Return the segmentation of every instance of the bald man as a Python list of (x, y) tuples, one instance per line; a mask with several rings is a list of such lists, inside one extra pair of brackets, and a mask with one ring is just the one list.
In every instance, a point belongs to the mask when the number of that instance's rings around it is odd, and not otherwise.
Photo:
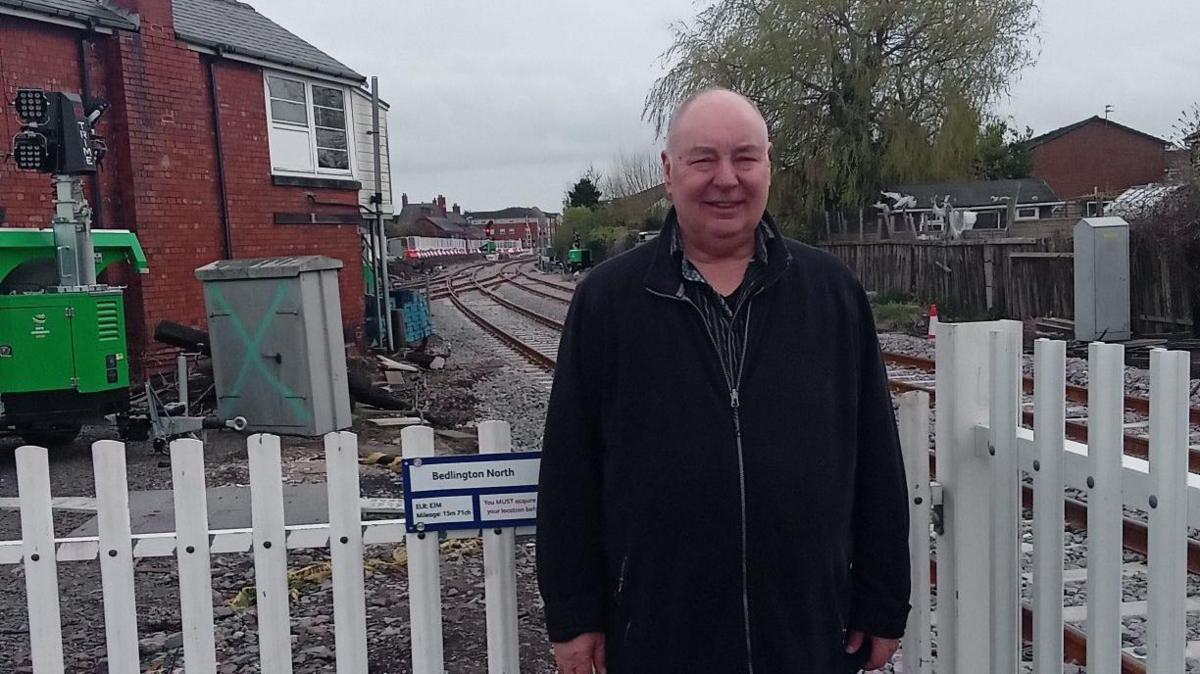
[(565, 674), (699, 673), (726, 674), (837, 673), (879, 668), (893, 655), (906, 623), (909, 593), (906, 487), (893, 412), (870, 308), (861, 286), (835, 257), (783, 237), (766, 211), (771, 174), (768, 128), (753, 104), (733, 91), (709, 90), (690, 98), (674, 114), (662, 160), (673, 208), (658, 238), (597, 267), (578, 286), (562, 337), (544, 437), (537, 536), (539, 581), (558, 667)]

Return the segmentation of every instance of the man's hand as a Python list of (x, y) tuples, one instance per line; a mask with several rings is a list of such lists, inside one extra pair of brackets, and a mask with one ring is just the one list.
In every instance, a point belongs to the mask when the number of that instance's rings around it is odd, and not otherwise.
[[(872, 637), (870, 642), (871, 651), (870, 656), (863, 668), (865, 672), (882, 668), (891, 658), (898, 648), (899, 639), (891, 639)], [(850, 631), (846, 648), (846, 653), (856, 653), (862, 647), (864, 640), (864, 633), (860, 631)]]
[(555, 658), (560, 674), (606, 674), (605, 647), (605, 637), (603, 633), (596, 632), (582, 634), (568, 642), (553, 644)]

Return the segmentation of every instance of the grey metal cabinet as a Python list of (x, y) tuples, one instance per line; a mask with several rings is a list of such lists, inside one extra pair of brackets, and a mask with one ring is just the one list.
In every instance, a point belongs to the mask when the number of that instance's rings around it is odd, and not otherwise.
[(342, 261), (322, 256), (302, 256), (217, 261), (196, 270), (195, 275), (203, 281), (219, 417), (226, 420), (239, 416), (246, 417), (249, 431), (314, 436), (351, 427), (351, 419), (338, 279)]
[(1129, 244), (1129, 224), (1120, 217), (1082, 218), (1074, 229), (1075, 338), (1084, 341), (1118, 341), (1131, 339), (1130, 259)]

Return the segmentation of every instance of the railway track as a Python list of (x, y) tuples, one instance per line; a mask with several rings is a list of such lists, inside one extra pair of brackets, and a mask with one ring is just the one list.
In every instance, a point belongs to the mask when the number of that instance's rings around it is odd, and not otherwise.
[[(548, 317), (543, 316), (509, 301), (492, 292), (486, 279), (479, 279), (479, 270), (474, 270), (464, 282), (461, 277), (467, 275), (462, 273), (446, 280), (445, 297), (465, 316), (473, 323), (497, 339), (543, 374), (553, 372), (561, 324)], [(476, 297), (467, 297), (467, 290), (477, 291)], [(550, 381), (542, 380), (548, 386)], [(515, 316), (521, 320), (514, 321)]]

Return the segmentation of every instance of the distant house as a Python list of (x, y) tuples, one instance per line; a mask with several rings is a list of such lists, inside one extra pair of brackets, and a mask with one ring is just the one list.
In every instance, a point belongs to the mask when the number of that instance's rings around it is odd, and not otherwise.
[(896, 197), (883, 216), (891, 218), (890, 231), (914, 230), (918, 232), (941, 231), (945, 228), (944, 216), (939, 212), (948, 204), (956, 210), (974, 213), (973, 230), (1008, 230), (1009, 201), (1015, 202), (1015, 223), (1034, 222), (1055, 217), (1064, 203), (1043, 179), (1030, 179), (966, 182), (962, 183), (934, 183), (890, 186), (883, 189), (886, 194), (898, 195), (899, 199), (909, 198), (896, 206)]
[(1164, 181), (1167, 170), (1169, 141), (1097, 116), (1034, 137), (1027, 142), (1032, 156), (1034, 176), (1042, 179), (1062, 198), (1071, 201), (1083, 199), (1090, 195), (1096, 195), (1086, 214), (1099, 215), (1106, 201), (1130, 187)]
[(527, 243), (531, 248), (541, 240), (547, 246), (552, 239), (559, 223), (559, 214), (546, 212), (536, 207), (511, 207), (496, 211), (475, 211), (465, 214), (473, 225), (492, 228), (491, 236), (498, 240), (517, 240)]
[(474, 227), (462, 213), (460, 206), (456, 203), (447, 211), (445, 196), (439, 195), (434, 201), (427, 203), (410, 203), (406, 194), (402, 194), (401, 211), (396, 216), (388, 230), (388, 237), (409, 236), (424, 236), (442, 238), (485, 239), (482, 227)]

